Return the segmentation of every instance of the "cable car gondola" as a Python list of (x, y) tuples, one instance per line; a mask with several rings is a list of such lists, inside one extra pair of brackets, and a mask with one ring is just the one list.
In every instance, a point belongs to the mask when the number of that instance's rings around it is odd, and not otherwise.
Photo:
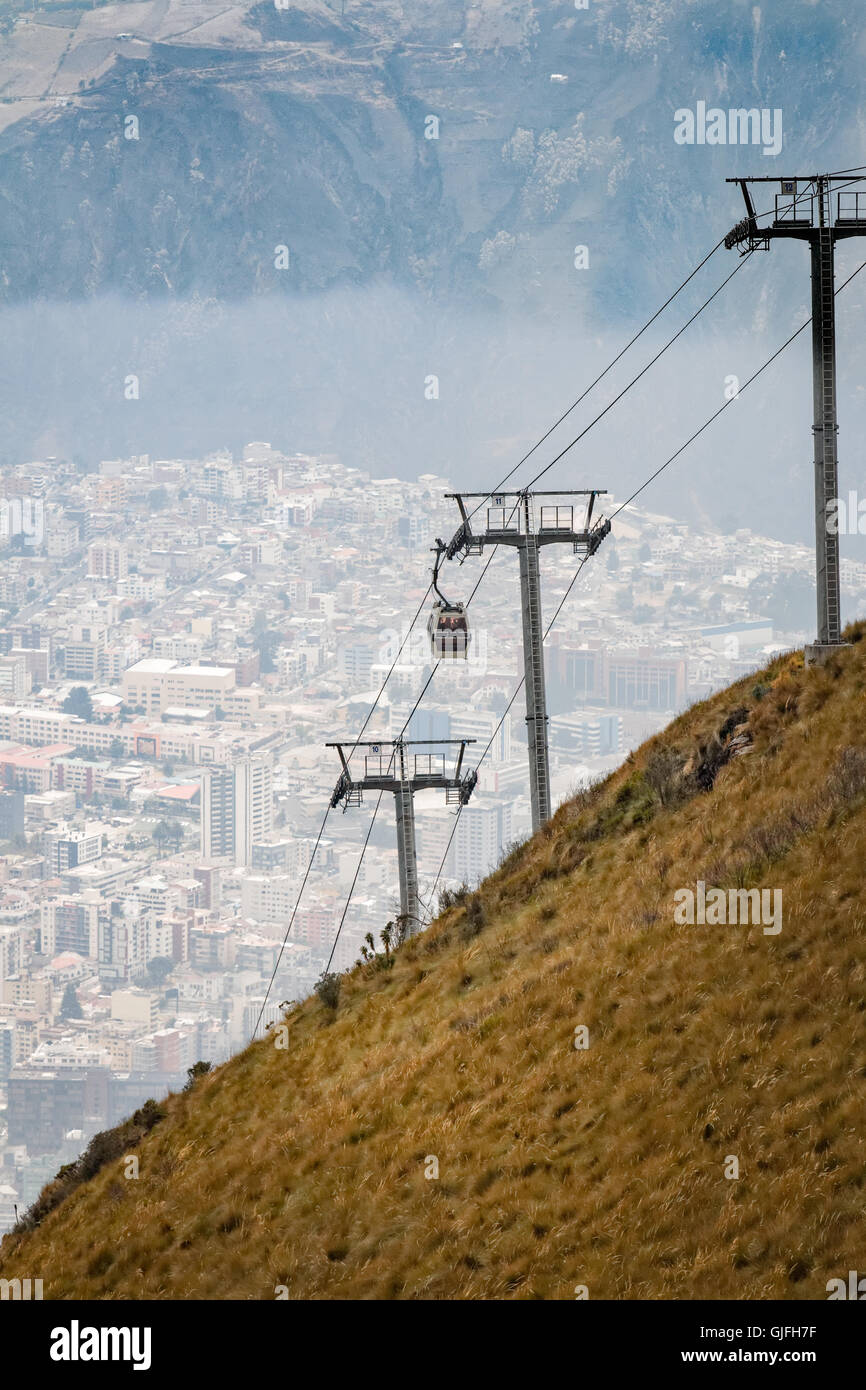
[(444, 548), (438, 541), (436, 560), (433, 573), (433, 587), (438, 597), (433, 606), (428, 622), (427, 630), (430, 639), (432, 656), (436, 659), (467, 658), (471, 635), (464, 604), (448, 602), (438, 587), (438, 572)]

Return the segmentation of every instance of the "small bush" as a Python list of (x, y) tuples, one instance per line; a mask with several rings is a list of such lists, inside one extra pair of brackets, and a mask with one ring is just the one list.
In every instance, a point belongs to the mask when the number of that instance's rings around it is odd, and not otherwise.
[(777, 817), (772, 820), (755, 826), (749, 830), (741, 843), (753, 859), (760, 862), (765, 860), (771, 864), (784, 857), (793, 846), (797, 837), (797, 828), (790, 817)]
[(517, 840), (504, 848), (497, 869), (507, 871), (518, 867), (523, 857), (525, 849), (531, 840), (531, 836), (521, 840)]
[[(748, 720), (750, 711), (744, 706), (739, 706), (730, 713), (721, 726), (718, 732), (719, 740), (726, 740), (733, 731)], [(753, 689), (753, 694), (760, 689), (764, 691), (763, 687), (757, 686)], [(761, 694), (754, 697), (760, 699)]]
[(468, 884), (464, 883), (457, 888), (452, 890), (446, 887), (441, 890), (438, 897), (438, 911), (440, 915), (453, 907), (458, 907), (464, 904), (471, 891)]
[(655, 797), (663, 808), (673, 806), (680, 797), (682, 786), (682, 766), (680, 758), (674, 749), (660, 748), (650, 754), (644, 769), (644, 777)]
[(369, 978), (370, 971), (385, 970), (393, 968), (396, 950), (405, 942), (408, 920), (404, 917), (398, 917), (396, 921), (388, 922), (382, 932), (380, 938), (384, 948), (382, 952), (377, 951), (373, 934), (369, 931), (365, 936), (365, 943), (360, 946), (362, 960), (357, 963), (366, 968), (365, 972)]
[(480, 934), (487, 922), (487, 914), (482, 900), (476, 895), (470, 899), (467, 905), (464, 919), (460, 928), (461, 938), (465, 941), (473, 939)]
[(213, 1066), (212, 1062), (199, 1060), (186, 1070), (188, 1079), (183, 1089), (186, 1092), (191, 1091), (200, 1077), (210, 1072)]
[[(579, 818), (584, 812), (593, 808), (598, 804), (607, 782), (606, 778), (600, 776), (592, 779), (586, 784), (575, 789), (570, 795), (566, 813), (566, 821), (573, 821)], [(626, 761), (633, 760), (631, 753)]]
[(324, 971), (315, 985), (315, 991), (324, 1006), (335, 1012), (339, 1003), (341, 984), (341, 977), (336, 973)]

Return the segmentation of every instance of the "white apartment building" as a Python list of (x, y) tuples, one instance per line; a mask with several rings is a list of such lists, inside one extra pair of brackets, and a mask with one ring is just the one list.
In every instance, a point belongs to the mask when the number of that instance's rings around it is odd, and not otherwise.
[(142, 1025), (151, 1033), (158, 1027), (159, 994), (136, 988), (126, 990), (114, 990), (111, 996), (111, 1018), (118, 1021)]
[(15, 701), (25, 697), (30, 691), (32, 684), (32, 678), (24, 655), (10, 654), (0, 657), (0, 699)]
[(185, 894), (182, 889), (171, 884), (161, 875), (153, 875), (140, 878), (136, 880), (127, 901), (133, 912), (137, 903), (138, 910), (154, 912), (160, 915), (173, 912), (185, 904)]
[(100, 900), (97, 894), (88, 893), (57, 896), (42, 903), (40, 911), (41, 950), (50, 958), (68, 951), (73, 951), (80, 955), (96, 959), (98, 950), (98, 933), (100, 917), (106, 914), (107, 906), (104, 900)]
[(152, 647), (153, 657), (170, 659), (176, 662), (195, 661), (201, 656), (203, 645), (202, 637), (188, 632), (154, 637)]
[(87, 549), (87, 573), (89, 578), (119, 581), (126, 580), (128, 573), (128, 551), (126, 546), (110, 537), (93, 542)]
[(467, 806), (461, 814), (452, 846), (446, 871), (449, 877), (474, 885), (495, 867), (503, 851), (512, 839), (512, 808), (509, 801), (490, 806)]
[(0, 981), (4, 980), (9, 976), (16, 974), (21, 970), (24, 964), (24, 945), (27, 934), (27, 928), (15, 925), (0, 926)]
[(298, 879), (290, 875), (251, 874), (241, 881), (241, 915), (260, 921), (283, 923), (290, 920), (297, 899)]
[(137, 662), (124, 673), (122, 683), (124, 702), (133, 709), (141, 708), (147, 715), (158, 715), (167, 710), (221, 710), (227, 718), (252, 719), (260, 712), (261, 691), (257, 688), (247, 687), (237, 688), (234, 668), (202, 665), (180, 665), (177, 660), (164, 657), (149, 657)]
[(161, 576), (154, 576), (135, 574), (118, 581), (117, 586), (117, 593), (119, 597), (137, 601), (144, 601), (153, 602), (165, 592), (165, 579)]
[(99, 859), (103, 853), (105, 834), (102, 826), (97, 824), (87, 825), (81, 828), (72, 827), (64, 823), (53, 830), (46, 831), (43, 837), (46, 857), (54, 873), (63, 873)]
[(64, 672), (67, 677), (77, 678), (88, 681), (96, 680), (101, 674), (102, 657), (106, 647), (107, 635), (105, 628), (97, 626), (78, 626), (71, 629), (64, 646)]
[(119, 724), (88, 724), (78, 718), (61, 712), (0, 702), (0, 740), (20, 743), (35, 747), (64, 744), (85, 748), (96, 754), (106, 755), (116, 741), (123, 744), (124, 756), (147, 756), (180, 759), (198, 764), (224, 764), (229, 760), (239, 736), (236, 730), (229, 735), (220, 724), (203, 729), (157, 723)]
[(201, 793), (201, 852), (206, 859), (229, 857), (238, 865), (246, 865), (250, 862), (252, 846), (270, 837), (273, 826), (273, 778), (271, 762), (263, 757), (242, 760), (226, 768), (208, 769), (203, 775)]

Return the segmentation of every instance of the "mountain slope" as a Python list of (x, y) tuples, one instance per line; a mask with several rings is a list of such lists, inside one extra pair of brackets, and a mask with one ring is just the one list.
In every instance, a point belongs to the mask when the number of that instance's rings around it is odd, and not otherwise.
[[(710, 0), (653, 0), (594, 0), (588, 9), (504, 0), (432, 0), (420, 7), (384, 0), (303, 0), (277, 9), (272, 0), (241, 0), (218, 7), (190, 0), (98, 6), (51, 5), (0, 23), (0, 304), (121, 294), (130, 300), (310, 293), (329, 287), (378, 283), (380, 276), (426, 294), (516, 306), (528, 298), (574, 322), (588, 293), (572, 263), (575, 240), (589, 244), (603, 314), (624, 313), (669, 282), (670, 252), (709, 244), (740, 212), (722, 182), (759, 154), (705, 146), (695, 153), (673, 143), (674, 110), (701, 97), (728, 107), (784, 108), (786, 149), (798, 167), (847, 168), (860, 156), (855, 112), (862, 84), (859, 40), (843, 0), (792, 0), (776, 13), (753, 8), (750, 23), (730, 24)], [(818, 75), (832, 93), (815, 121), (812, 89)], [(293, 253), (287, 270), (275, 270), (273, 246), (286, 243)], [(434, 139), (425, 122), (432, 114), (442, 123)], [(661, 254), (655, 267), (645, 266), (648, 246)]]
[[(314, 997), (288, 1015), (288, 1050), (267, 1037), (167, 1104), (167, 1114), (139, 1144), (139, 1180), (127, 1182), (116, 1159), (29, 1232), (5, 1238), (0, 1276), (43, 1277), (47, 1298), (273, 1298), (279, 1285), (293, 1298), (573, 1298), (579, 1284), (594, 1298), (826, 1298), (826, 1280), (862, 1266), (864, 1244), (862, 1108), (866, 1060), (862, 868), (866, 846), (866, 649), (860, 629), (825, 669), (805, 671), (797, 653), (686, 712), (603, 784), (562, 807), (546, 829), (514, 853), (477, 893), (449, 907), (428, 932), (398, 950), (393, 968), (363, 967), (344, 979), (336, 1011)], [(700, 879), (712, 886), (782, 890), (782, 926), (777, 935), (759, 925), (677, 925), (673, 894)], [(583, 1024), (590, 1046), (575, 1047)]]

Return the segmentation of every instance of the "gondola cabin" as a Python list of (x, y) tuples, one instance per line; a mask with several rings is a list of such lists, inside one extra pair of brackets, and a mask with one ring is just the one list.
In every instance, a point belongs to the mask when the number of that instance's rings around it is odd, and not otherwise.
[(471, 637), (467, 617), (462, 604), (452, 604), (442, 601), (434, 604), (428, 623), (428, 634), (430, 638), (432, 656), (437, 659), (466, 658)]

